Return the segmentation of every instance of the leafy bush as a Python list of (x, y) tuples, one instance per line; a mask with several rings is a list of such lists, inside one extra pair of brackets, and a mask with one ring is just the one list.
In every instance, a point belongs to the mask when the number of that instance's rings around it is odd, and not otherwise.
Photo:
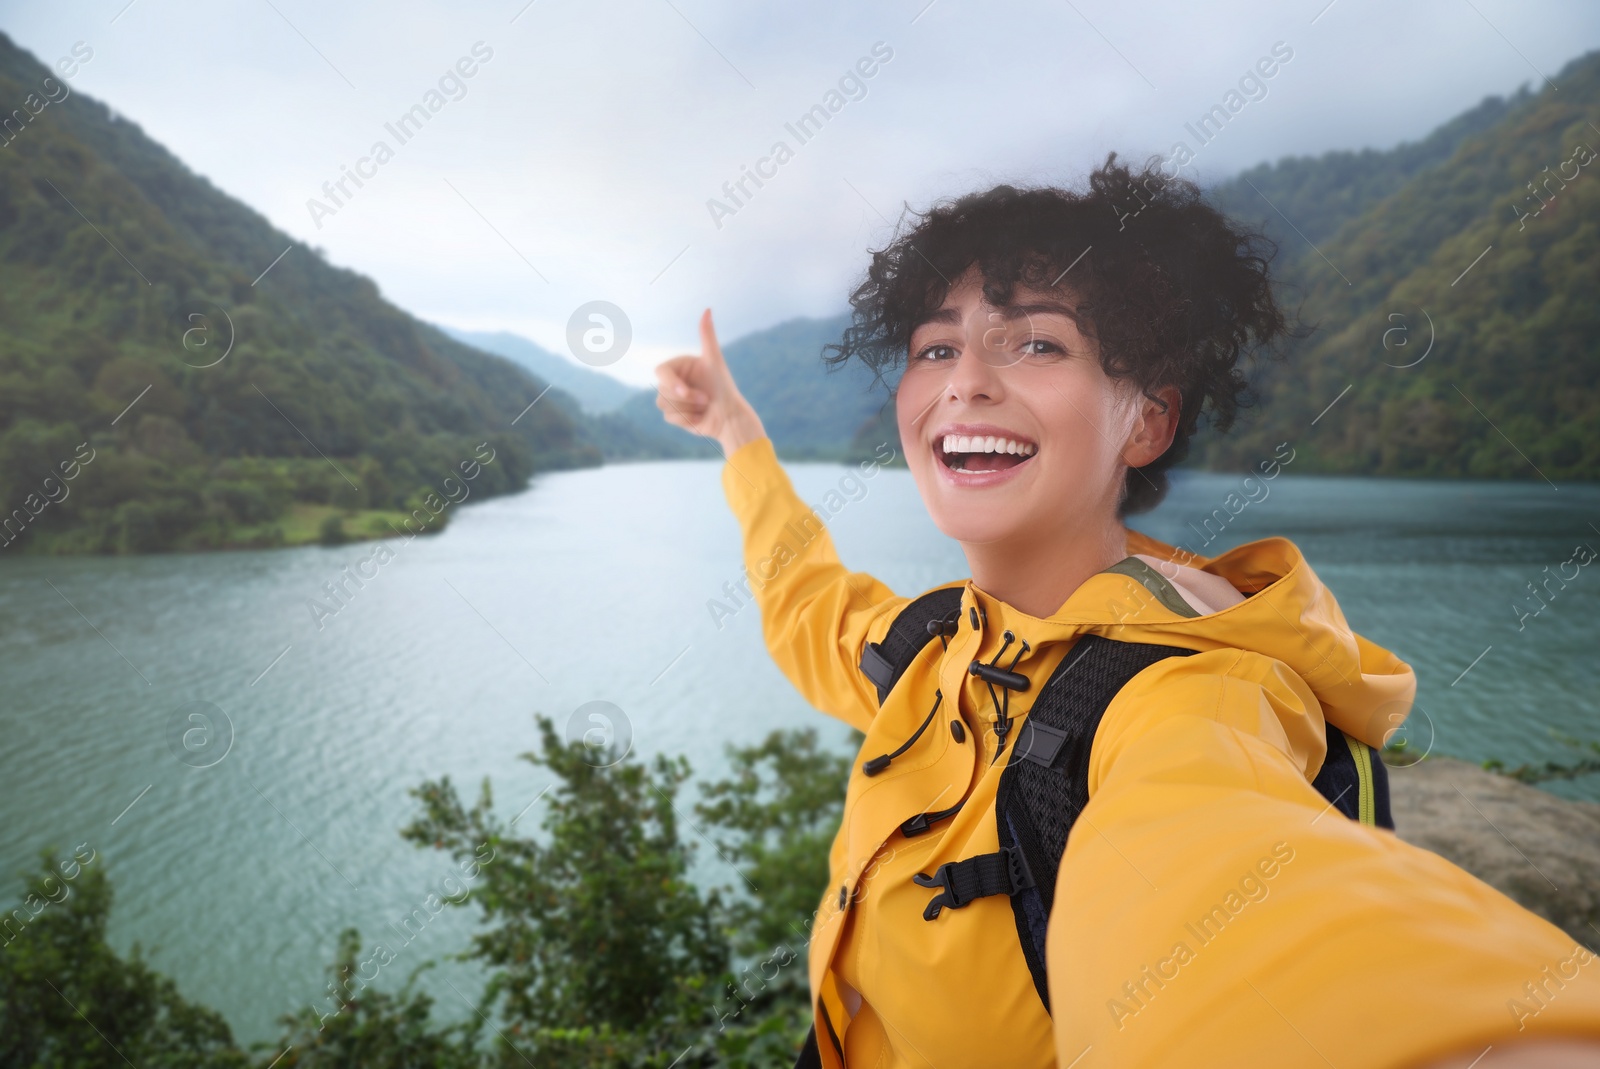
[(439, 1027), (430, 1022), (431, 996), (413, 991), (417, 975), (432, 963), (424, 963), (411, 973), (400, 992), (393, 995), (365, 985), (352, 992), (352, 977), (360, 977), (361, 941), (357, 930), (349, 928), (341, 931), (337, 956), (328, 971), (332, 981), (328, 987), (350, 995), (325, 1011), (308, 1006), (281, 1019), (286, 1031), (275, 1044), (257, 1046), (268, 1058), (283, 1054), (276, 1069), (343, 1069), (354, 1066), (394, 1069), (471, 1069), (482, 1063), (459, 1026)]
[(231, 1069), (250, 1065), (247, 1057), (233, 1042), (230, 1028), (218, 1013), (180, 997), (173, 982), (143, 963), (137, 943), (126, 960), (106, 944), (106, 930), (113, 894), (103, 866), (84, 865), (70, 883), (57, 874), (66, 871), (50, 851), (43, 855), (44, 874), (30, 881), (24, 903), (44, 903), (35, 916), (26, 904), (8, 913), (7, 943), (0, 957), (0, 1066), (48, 1066), (52, 1069), (109, 1069), (129, 1064), (176, 1069)]
[[(691, 768), (682, 757), (599, 765), (581, 743), (565, 744), (548, 718), (537, 719), (539, 749), (522, 757), (556, 777), (538, 802), (538, 831), (498, 819), (487, 779), (475, 804), (466, 808), (447, 777), (414, 788), (423, 812), (400, 833), (418, 846), (451, 853), (472, 889), (440, 900), (464, 908), (475, 900), (486, 926), (455, 959), (487, 965), (490, 976), (475, 1012), (462, 1024), (432, 1021), (433, 1000), (415, 985), (432, 961), (419, 964), (392, 994), (368, 982), (359, 932), (343, 930), (330, 969), (329, 999), (283, 1017), (281, 1036), (245, 1055), (218, 1014), (181, 998), (172, 982), (141, 963), (138, 946), (125, 961), (104, 943), (112, 891), (102, 869), (85, 868), (68, 896), (23, 922), (0, 957), (0, 1064), (84, 1069), (125, 1065), (122, 1053), (140, 1067), (317, 1069), (350, 1066), (378, 1069), (510, 1069), (528, 1064), (617, 1069), (746, 1069), (791, 1064), (810, 1023), (805, 934), (827, 877), (827, 847), (841, 815), (848, 758), (822, 750), (813, 731), (775, 732), (757, 746), (729, 749), (732, 777), (703, 787), (691, 841), (680, 833), (689, 819), (678, 799)], [(688, 878), (702, 836), (746, 878), (733, 887), (701, 888)], [(55, 861), (46, 855), (46, 875), (54, 879)]]
[(331, 546), (343, 544), (350, 540), (344, 528), (342, 517), (337, 513), (332, 513), (325, 518), (319, 528), (319, 543)]

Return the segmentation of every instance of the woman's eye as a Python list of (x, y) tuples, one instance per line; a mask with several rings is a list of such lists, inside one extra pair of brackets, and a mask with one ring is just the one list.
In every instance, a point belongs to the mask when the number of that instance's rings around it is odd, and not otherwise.
[(939, 359), (947, 359), (954, 355), (954, 347), (944, 344), (935, 344), (926, 347), (917, 353), (918, 360)]
[(1041, 355), (1060, 354), (1064, 351), (1054, 343), (1043, 339), (1032, 339), (1025, 343), (1024, 348), (1027, 355)]

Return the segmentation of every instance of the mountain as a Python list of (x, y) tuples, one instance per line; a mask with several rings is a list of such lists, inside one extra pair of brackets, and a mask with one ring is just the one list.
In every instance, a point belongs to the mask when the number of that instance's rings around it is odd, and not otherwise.
[(1317, 243), (1398, 190), (1413, 177), (1450, 159), (1467, 138), (1488, 132), (1511, 111), (1531, 98), (1531, 90), (1526, 87), (1509, 98), (1492, 96), (1416, 142), (1404, 143), (1391, 150), (1334, 151), (1315, 156), (1287, 157), (1275, 163), (1262, 163), (1208, 189), (1210, 201), (1233, 217), (1263, 228), (1281, 247), (1307, 252), (1305, 242)]
[[(1287, 161), (1246, 173), (1279, 210), (1275, 213), (1241, 185), (1218, 189), (1218, 199), (1278, 239), (1284, 293), (1299, 300), (1304, 319), (1320, 328), (1252, 375), (1261, 404), (1226, 438), (1207, 437), (1194, 451), (1197, 464), (1232, 467), (1253, 464), (1283, 441), (1295, 444), (1298, 470), (1403, 476), (1592, 480), (1600, 476), (1600, 225), (1600, 176), (1595, 175), (1600, 129), (1600, 52), (1569, 63), (1544, 90), (1486, 102), (1419, 144), (1364, 162), (1347, 154)], [(1315, 210), (1343, 188), (1351, 217)], [(1341, 169), (1383, 176), (1361, 183)], [(1284, 227), (1281, 211), (1302, 233)]]
[(635, 395), (644, 392), (604, 373), (576, 363), (551, 352), (518, 335), (504, 331), (492, 332), (469, 331), (440, 327), (449, 336), (462, 343), (506, 358), (528, 369), (534, 376), (571, 395), (586, 413), (599, 414), (614, 411)]
[(574, 399), (558, 390), (524, 412), (545, 385), (519, 367), (461, 344), (385, 302), (370, 279), (333, 266), (189, 169), (134, 125), (71, 89), (69, 69), (92, 59), (93, 48), (81, 44), (52, 71), (0, 34), (0, 102), (15, 107), (0, 132), (0, 457), (0, 546), (15, 552), (122, 552), (255, 545), (386, 534), (414, 515), (412, 530), (443, 527), (452, 502), (520, 489), (535, 471), (600, 462)]
[[(851, 318), (847, 313), (827, 318), (795, 318), (724, 344), (725, 359), (742, 393), (756, 409), (779, 454), (788, 459), (838, 459), (861, 451), (853, 442), (859, 430), (889, 402), (883, 388), (873, 389), (873, 373), (856, 363), (832, 369), (822, 361), (823, 345), (838, 341)], [(630, 399), (617, 413), (616, 425), (651, 432), (654, 449), (670, 448), (685, 456), (717, 456), (715, 448), (677, 428), (664, 425), (652, 391)]]

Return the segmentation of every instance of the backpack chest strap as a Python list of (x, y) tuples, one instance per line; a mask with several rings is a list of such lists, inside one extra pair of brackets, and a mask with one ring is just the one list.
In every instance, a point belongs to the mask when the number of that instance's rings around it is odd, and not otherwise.
[(943, 892), (930, 900), (923, 913), (924, 920), (934, 920), (943, 908), (961, 908), (977, 898), (1001, 894), (1010, 896), (1035, 885), (1022, 851), (1013, 845), (994, 853), (980, 855), (940, 865), (931, 877), (921, 873), (913, 875), (913, 881), (921, 887), (941, 887)]
[[(1093, 738), (1105, 708), (1132, 676), (1163, 658), (1193, 654), (1186, 648), (1115, 641), (1084, 634), (1052, 672), (1020, 728), (1010, 759), (1001, 774), (995, 805), (1000, 850), (943, 864), (930, 876), (918, 872), (912, 879), (920, 886), (943, 889), (926, 906), (923, 919), (933, 921), (945, 907), (960, 908), (982, 896), (1032, 894), (1043, 917), (1054, 894), (1056, 870), (1077, 815), (1088, 802), (1087, 775)], [(1032, 870), (1043, 867), (1037, 879)]]

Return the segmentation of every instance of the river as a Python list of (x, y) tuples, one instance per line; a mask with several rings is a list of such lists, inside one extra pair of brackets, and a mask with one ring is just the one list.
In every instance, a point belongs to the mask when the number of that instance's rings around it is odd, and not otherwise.
[[(773, 728), (814, 723), (841, 745), (847, 732), (808, 709), (766, 656), (754, 607), (717, 622), (707, 603), (740, 576), (739, 538), (712, 462), (652, 462), (545, 475), (519, 495), (461, 506), (445, 534), (404, 544), (333, 615), (312, 613), (309, 601), (335, 606), (322, 587), (374, 551), (372, 545), (131, 558), (0, 558), (0, 678), (4, 684), (0, 858), (12, 899), (42, 846), (88, 844), (115, 883), (110, 939), (120, 951), (139, 941), (149, 962), (228, 1018), (241, 1042), (275, 1036), (277, 1015), (323, 997), (337, 930), (355, 924), (371, 942), (420, 903), (452, 865), (443, 855), (417, 849), (396, 834), (418, 811), (406, 788), (448, 774), (470, 799), (486, 775), (506, 816), (533, 805), (550, 778), (516, 756), (533, 747), (536, 711), (565, 724), (581, 704), (603, 700), (621, 709), (636, 755), (687, 753), (701, 777), (724, 769), (722, 746), (756, 742)], [(1412, 743), (1466, 759), (1575, 760), (1553, 733), (1600, 738), (1600, 571), (1584, 566), (1536, 616), (1526, 584), (1554, 575), (1579, 544), (1600, 547), (1600, 487), (1327, 478), (1282, 474), (1231, 520), (1207, 552), (1273, 533), (1295, 539), (1357, 629), (1417, 667), (1421, 685)], [(959, 548), (932, 528), (906, 471), (882, 471), (829, 522), (843, 560), (907, 595), (966, 574)], [(1238, 477), (1180, 472), (1167, 502), (1135, 525), (1164, 540), (1197, 544), (1190, 527), (1222, 505)], [(474, 910), (447, 910), (400, 954), (395, 974), (465, 945)], [(802, 497), (816, 502), (846, 474), (837, 465), (789, 465)], [(1551, 786), (1558, 793), (1600, 801), (1600, 776)], [(466, 1011), (449, 986), (427, 982), (450, 1015)], [(702, 849), (705, 878), (736, 879)]]

